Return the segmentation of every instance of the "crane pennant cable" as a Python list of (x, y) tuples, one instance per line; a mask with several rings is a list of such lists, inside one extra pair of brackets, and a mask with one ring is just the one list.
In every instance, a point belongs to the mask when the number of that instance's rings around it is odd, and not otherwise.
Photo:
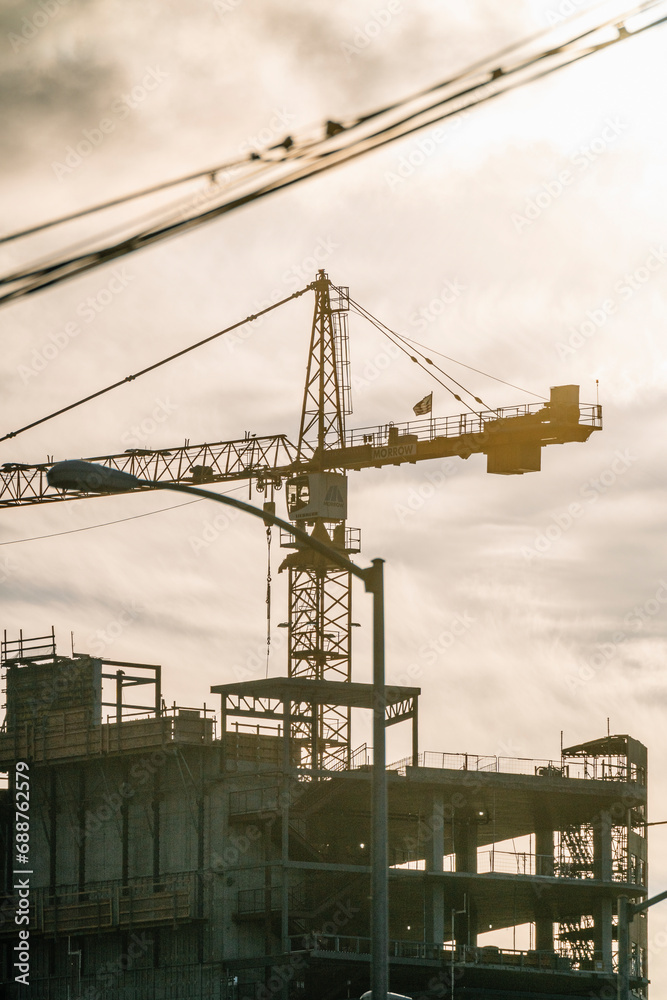
[[(172, 217), (115, 243), (70, 257), (60, 256), (28, 265), (1, 278), (0, 285), (8, 289), (0, 298), (0, 304), (10, 302), (71, 278), (150, 245), (200, 226), (222, 215), (330, 169), (545, 76), (667, 21), (666, 0), (647, 0), (554, 46), (510, 64), (492, 66), (492, 60), (522, 47), (536, 38), (551, 33), (551, 29), (479, 62), (464, 72), (398, 102), (357, 118), (348, 123), (327, 121), (324, 138), (295, 142), (290, 136), (261, 154), (252, 153), (247, 161), (239, 161), (158, 185), (132, 195), (4, 237), (6, 242), (134, 198), (208, 175), (215, 183), (217, 171), (238, 166), (251, 170), (241, 177), (233, 177), (222, 193), (225, 197), (230, 187), (241, 185), (243, 193), (195, 215)], [(455, 84), (462, 84), (458, 90), (368, 133), (368, 125), (422, 99)], [(256, 168), (277, 174), (275, 179), (256, 187)], [(640, 24), (632, 25), (632, 18), (639, 18)], [(97, 242), (104, 237), (90, 238)]]
[(73, 403), (69, 404), (14, 431), (9, 432), (0, 437), (0, 442), (12, 438), (53, 418), (78, 407), (152, 371), (268, 313), (294, 299), (298, 298), (314, 287), (310, 285), (226, 328), (211, 335), (159, 361), (152, 364), (137, 372), (115, 382)]

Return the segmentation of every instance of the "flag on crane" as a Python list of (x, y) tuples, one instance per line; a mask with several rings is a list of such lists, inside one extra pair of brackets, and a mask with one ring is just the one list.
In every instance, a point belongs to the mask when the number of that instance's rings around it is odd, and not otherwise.
[(431, 392), (416, 404), (413, 407), (414, 416), (419, 416), (431, 413), (432, 409), (433, 393)]

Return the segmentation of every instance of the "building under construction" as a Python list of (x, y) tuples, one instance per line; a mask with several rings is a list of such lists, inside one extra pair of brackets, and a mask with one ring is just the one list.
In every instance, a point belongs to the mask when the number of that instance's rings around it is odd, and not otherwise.
[[(323, 757), (319, 721), (324, 707), (346, 719), (373, 706), (371, 685), (291, 676), (215, 686), (216, 710), (165, 707), (159, 666), (103, 660), (85, 655), (59, 656), (51, 637), (2, 644), (6, 716), (0, 736), (0, 769), (8, 778), (2, 801), (2, 980), (6, 996), (57, 1000), (203, 998), (219, 1000), (341, 1000), (358, 997), (370, 986), (370, 748)], [(563, 750), (556, 760), (531, 760), (419, 750), (417, 688), (387, 688), (386, 725), (411, 726), (412, 755), (389, 768), (390, 989), (417, 998), (558, 998), (615, 996), (618, 899), (646, 896), (646, 748), (628, 735), (609, 736)], [(638, 917), (631, 926), (631, 986), (638, 998), (648, 995), (646, 917)], [(29, 782), (28, 865), (18, 859), (16, 789)], [(15, 919), (28, 906), (30, 986), (16, 983), (19, 928)]]

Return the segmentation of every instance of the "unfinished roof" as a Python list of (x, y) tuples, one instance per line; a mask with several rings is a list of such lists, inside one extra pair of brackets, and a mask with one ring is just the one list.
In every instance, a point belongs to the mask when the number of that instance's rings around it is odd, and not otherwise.
[[(245, 696), (256, 698), (271, 698), (283, 701), (319, 703), (357, 708), (372, 709), (374, 702), (374, 686), (370, 684), (309, 679), (280, 677), (212, 686), (210, 691), (224, 697), (228, 695)], [(420, 696), (421, 688), (389, 686), (385, 686), (385, 705), (390, 706)]]
[(562, 753), (564, 757), (573, 756), (621, 756), (626, 754), (628, 749), (628, 735), (613, 735), (586, 742), (563, 749)]

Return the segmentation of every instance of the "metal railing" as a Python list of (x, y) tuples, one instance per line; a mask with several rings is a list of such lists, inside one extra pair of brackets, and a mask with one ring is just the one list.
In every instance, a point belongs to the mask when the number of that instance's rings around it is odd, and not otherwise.
[(352, 751), (350, 756), (349, 763), (341, 761), (334, 764), (329, 769), (334, 771), (353, 770), (368, 767), (372, 762), (372, 748), (365, 744)]
[[(239, 890), (237, 896), (237, 916), (255, 916), (270, 912), (280, 911), (282, 900), (282, 890), (280, 886), (273, 886)], [(304, 885), (288, 887), (288, 901), (290, 909), (303, 909), (306, 905), (306, 894)]]
[[(463, 946), (455, 947), (450, 944), (433, 943), (410, 940), (389, 940), (388, 945), (388, 958), (407, 959), (422, 959), (462, 965), (484, 965), (528, 969), (547, 972), (570, 972), (576, 974), (580, 971), (573, 969), (571, 959), (551, 951), (521, 950), (501, 948), (493, 946)], [(371, 938), (348, 935), (314, 934), (290, 936), (290, 947), (292, 951), (308, 950), (342, 954), (370, 955)]]
[[(114, 967), (112, 963), (101, 964), (100, 968), (89, 974), (79, 975), (74, 971), (68, 975), (53, 975), (43, 979), (30, 976), (30, 995), (41, 1000), (103, 1000), (126, 1000), (139, 997), (143, 1000), (156, 997), (184, 1000), (229, 1000), (236, 995), (224, 963), (217, 962), (209, 965), (180, 963), (170, 967), (156, 968), (152, 967), (123, 969)], [(4, 986), (6, 1000), (19, 1000), (25, 996), (25, 988), (19, 984), (11, 983)]]
[(173, 924), (193, 919), (197, 914), (203, 882), (194, 871), (154, 877), (131, 879), (124, 884), (120, 879), (90, 883), (82, 889), (75, 886), (58, 886), (55, 893), (44, 887), (32, 889), (30, 923), (31, 931), (47, 934), (95, 933), (102, 930), (125, 929)]
[[(418, 767), (493, 773), (522, 774), (550, 778), (569, 778), (627, 782), (628, 778), (627, 766), (622, 762), (616, 763), (604, 758), (584, 758), (540, 759), (427, 751), (423, 751), (418, 756), (417, 763)], [(413, 765), (412, 755), (387, 765), (388, 769), (406, 773), (406, 768)]]
[[(481, 413), (467, 413), (444, 417), (428, 418), (396, 424), (392, 423), (349, 430), (345, 435), (345, 447), (352, 447), (369, 444), (373, 447), (383, 447), (393, 443), (400, 443), (400, 438), (406, 435), (415, 436), (418, 440), (427, 441), (443, 437), (457, 437), (467, 434), (483, 434), (487, 428), (487, 424), (492, 424), (502, 420), (533, 415), (538, 422), (549, 422), (554, 415), (558, 416), (558, 409), (553, 410), (548, 404), (534, 403), (481, 411)], [(602, 426), (601, 406), (595, 404), (587, 404), (579, 406), (579, 424), (597, 428)], [(394, 439), (396, 434), (399, 438), (398, 442)], [(543, 421), (538, 420), (543, 414)]]
[(275, 786), (268, 786), (260, 788), (243, 789), (230, 792), (229, 809), (230, 817), (235, 817), (278, 810), (279, 804), (279, 788)]

